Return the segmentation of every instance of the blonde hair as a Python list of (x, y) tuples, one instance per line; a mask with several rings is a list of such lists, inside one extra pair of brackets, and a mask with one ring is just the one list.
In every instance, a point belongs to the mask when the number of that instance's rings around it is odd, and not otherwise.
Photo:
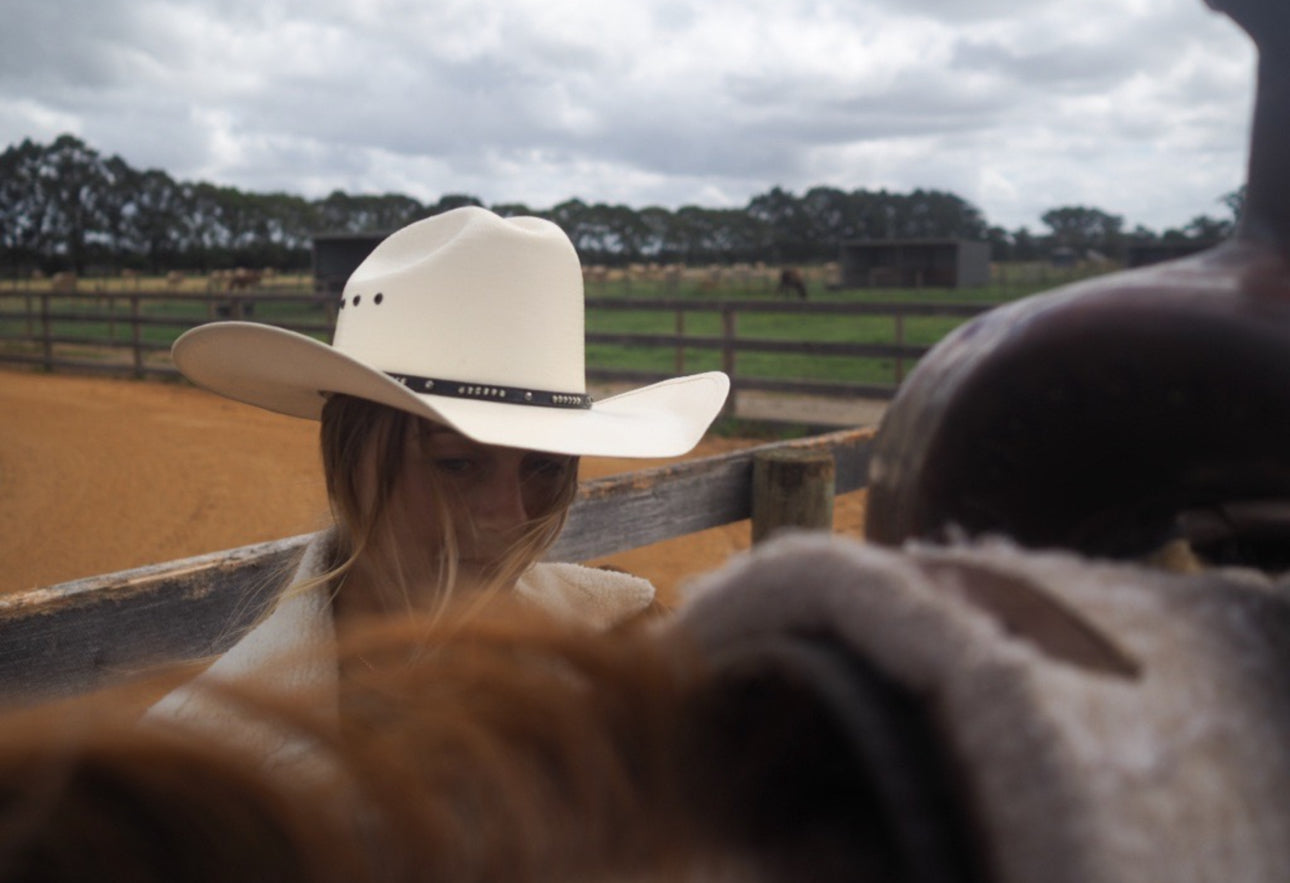
[[(372, 567), (384, 610), (410, 610), (413, 606), (410, 573), (434, 572), (432, 612), (441, 613), (459, 589), (459, 529), (446, 486), (438, 485), (433, 495), (438, 542), (427, 548), (405, 548), (395, 541), (391, 501), (405, 468), (409, 441), (429, 423), (412, 414), (360, 398), (339, 394), (330, 396), (321, 415), (320, 442), (327, 492), (336, 529), (330, 565), (324, 574), (292, 589), (297, 592), (324, 583), (338, 588), (361, 560)], [(550, 547), (563, 528), (577, 489), (577, 470), (573, 467), (543, 510), (532, 514), (519, 537), (487, 572), (478, 588), (481, 599), (511, 585)]]

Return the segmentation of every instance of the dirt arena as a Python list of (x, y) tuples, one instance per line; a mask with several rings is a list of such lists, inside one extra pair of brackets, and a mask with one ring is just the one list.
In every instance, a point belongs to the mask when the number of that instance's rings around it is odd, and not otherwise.
[[(328, 523), (316, 444), (316, 423), (277, 415), (235, 403), (178, 382), (113, 380), (0, 369), (0, 592), (12, 592), (313, 531)], [(652, 579), (670, 599), (687, 577), (720, 565), (730, 554), (749, 546), (749, 525), (744, 521), (599, 560)], [(839, 497), (834, 529), (858, 536), (862, 530), (864, 493)], [(648, 467), (663, 462), (588, 458), (583, 461), (584, 479)], [(746, 440), (709, 438), (691, 456), (707, 456), (756, 443)]]

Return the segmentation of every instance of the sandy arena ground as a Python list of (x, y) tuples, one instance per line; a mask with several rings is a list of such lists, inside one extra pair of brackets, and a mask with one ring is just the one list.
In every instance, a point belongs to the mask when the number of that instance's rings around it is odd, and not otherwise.
[[(327, 524), (327, 509), (316, 445), (316, 424), (241, 405), (183, 384), (36, 374), (6, 369), (0, 375), (0, 592), (12, 592), (313, 531)], [(744, 521), (599, 560), (651, 579), (669, 600), (686, 577), (719, 566), (730, 554), (749, 546), (749, 525)], [(834, 529), (857, 536), (862, 533), (864, 492), (839, 497)], [(583, 460), (584, 479), (641, 469), (663, 462), (590, 458)], [(755, 443), (711, 437), (690, 456), (707, 456)]]

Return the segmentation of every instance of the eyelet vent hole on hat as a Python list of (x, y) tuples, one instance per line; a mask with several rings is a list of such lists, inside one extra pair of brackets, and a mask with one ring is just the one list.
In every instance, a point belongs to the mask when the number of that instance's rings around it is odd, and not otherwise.
[(383, 293), (378, 293), (375, 295), (374, 302), (376, 305), (380, 305), (383, 301), (384, 298)]
[(352, 300), (353, 306), (357, 307), (361, 301), (361, 295), (355, 295)]

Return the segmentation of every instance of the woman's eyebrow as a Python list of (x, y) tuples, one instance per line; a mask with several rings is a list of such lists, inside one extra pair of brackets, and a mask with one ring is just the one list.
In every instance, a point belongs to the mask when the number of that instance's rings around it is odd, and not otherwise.
[(466, 442), (471, 441), (466, 436), (455, 430), (450, 427), (441, 424), (427, 423), (423, 428), (421, 434), (423, 438), (430, 438), (452, 440), (460, 440)]

